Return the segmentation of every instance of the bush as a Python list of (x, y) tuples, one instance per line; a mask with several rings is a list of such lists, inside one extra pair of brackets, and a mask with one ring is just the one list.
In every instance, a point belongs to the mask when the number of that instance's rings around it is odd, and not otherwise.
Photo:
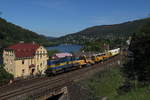
[(57, 50), (50, 50), (49, 49), (48, 54), (49, 57), (54, 55), (55, 53), (59, 53), (61, 51)]
[(14, 76), (6, 71), (4, 68), (4, 65), (0, 65), (0, 85), (2, 85), (6, 84), (11, 80), (12, 80)]
[(137, 33), (132, 36), (132, 40), (130, 45), (129, 48), (130, 53), (129, 54), (127, 63), (126, 63), (122, 69), (123, 75), (127, 80), (130, 83), (135, 87), (139, 86), (140, 83), (140, 86), (146, 86), (150, 84), (150, 49), (149, 51), (150, 45), (150, 19), (142, 28), (140, 33)]

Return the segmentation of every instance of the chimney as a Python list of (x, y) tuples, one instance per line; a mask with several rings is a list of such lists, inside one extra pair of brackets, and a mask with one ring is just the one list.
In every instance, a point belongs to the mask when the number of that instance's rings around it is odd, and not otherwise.
[(35, 44), (34, 40), (32, 43)]
[(24, 43), (24, 41), (20, 41), (19, 43)]

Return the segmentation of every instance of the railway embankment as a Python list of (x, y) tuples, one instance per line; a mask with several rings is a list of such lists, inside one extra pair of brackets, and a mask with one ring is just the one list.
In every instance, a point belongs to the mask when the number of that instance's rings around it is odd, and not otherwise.
[[(107, 96), (98, 96), (94, 95), (95, 91), (94, 92), (93, 87), (100, 87), (99, 86), (99, 84), (95, 84), (91, 82), (95, 82), (93, 81), (99, 82), (97, 81), (102, 79), (98, 77), (96, 77), (100, 75), (101, 77), (105, 76), (109, 72), (110, 74), (108, 74), (112, 79), (114, 77), (110, 75), (111, 73), (111, 70), (114, 69), (118, 69), (121, 65), (121, 60), (118, 55), (118, 57), (116, 57), (112, 60), (109, 60), (107, 61), (102, 64), (95, 65), (94, 67), (98, 67), (97, 68), (90, 71), (82, 75), (84, 76), (82, 77), (75, 82), (75, 83), (68, 87), (68, 90), (69, 100), (95, 100), (95, 96), (99, 100), (107, 99)], [(108, 81), (107, 85), (108, 84), (110, 83), (111, 84), (109, 81), (113, 81), (112, 80), (108, 80)], [(102, 80), (102, 81), (106, 82), (103, 80)], [(100, 88), (96, 88), (98, 89)], [(103, 92), (103, 89), (102, 90)]]
[[(73, 95), (71, 100), (77, 100), (75, 97), (81, 98), (79, 100), (149, 100), (150, 98), (149, 92), (150, 94), (150, 92), (148, 87), (143, 87), (137, 88), (125, 93), (120, 93), (119, 88), (122, 84), (124, 81), (124, 79), (121, 74), (123, 74), (120, 71), (120, 67), (118, 66), (119, 67), (115, 66), (117, 67), (112, 67), (109, 69), (104, 70), (100, 72), (98, 72), (91, 77), (88, 78), (80, 81), (70, 88), (71, 89), (72, 89), (72, 94), (70, 95)], [(77, 91), (79, 92), (75, 92), (75, 95), (73, 94), (74, 92), (73, 91)]]
[[(96, 73), (92, 76), (86, 79), (79, 81), (81, 82), (76, 83), (77, 86), (73, 85), (75, 86), (74, 89), (78, 89), (75, 91), (79, 91), (78, 97), (85, 98), (87, 99), (79, 99), (82, 100), (114, 100), (111, 98), (116, 98), (114, 97), (118, 95), (117, 93), (117, 89), (121, 84), (123, 81), (123, 79), (120, 74), (119, 67), (120, 66), (115, 66), (117, 67), (114, 67), (107, 69), (101, 71)], [(79, 89), (75, 87), (80, 87)], [(73, 100), (75, 100), (74, 98)]]

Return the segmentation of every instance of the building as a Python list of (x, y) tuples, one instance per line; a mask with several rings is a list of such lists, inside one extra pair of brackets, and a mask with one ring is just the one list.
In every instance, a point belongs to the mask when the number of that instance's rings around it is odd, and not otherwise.
[(45, 73), (43, 72), (46, 70), (47, 66), (47, 62), (48, 58), (47, 51), (44, 47), (34, 43), (17, 43), (19, 44), (12, 45), (4, 49), (3, 54), (3, 62), (5, 66), (5, 68), (8, 72), (13, 74), (15, 78), (16, 77), (19, 77), (33, 75)]

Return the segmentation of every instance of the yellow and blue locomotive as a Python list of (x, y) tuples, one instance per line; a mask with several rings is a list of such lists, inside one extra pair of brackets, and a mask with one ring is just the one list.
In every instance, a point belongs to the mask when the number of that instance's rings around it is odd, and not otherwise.
[(64, 72), (75, 69), (80, 68), (81, 68), (81, 67), (86, 65), (86, 59), (83, 57), (65, 57), (63, 58), (62, 58), (54, 60), (49, 60), (47, 64), (48, 64), (48, 67), (47, 70), (44, 72), (48, 75), (53, 75)]
[(48, 64), (47, 70), (44, 72), (48, 75), (56, 75), (56, 74), (65, 72), (71, 70), (79, 68), (82, 68), (83, 66), (87, 66), (102, 62), (103, 61), (104, 61), (111, 58), (112, 57), (118, 55), (120, 52), (120, 48), (115, 49), (111, 50), (110, 50), (104, 53), (94, 54), (94, 55), (89, 57), (84, 55), (84, 56), (77, 57), (73, 56), (66, 57), (53, 60), (48, 60), (47, 64)]

